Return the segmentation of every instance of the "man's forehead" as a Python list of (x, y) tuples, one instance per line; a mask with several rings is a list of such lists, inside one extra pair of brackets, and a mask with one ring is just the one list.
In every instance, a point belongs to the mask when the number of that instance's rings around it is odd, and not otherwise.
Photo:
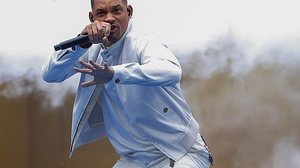
[(102, 7), (109, 5), (109, 6), (122, 5), (124, 4), (124, 1), (122, 0), (94, 0), (94, 6), (104, 6)]

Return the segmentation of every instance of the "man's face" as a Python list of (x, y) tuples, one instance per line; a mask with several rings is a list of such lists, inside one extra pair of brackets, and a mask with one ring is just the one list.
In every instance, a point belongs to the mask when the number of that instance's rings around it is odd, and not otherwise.
[(100, 21), (101, 22), (107, 22), (111, 24), (111, 30), (110, 35), (108, 38), (110, 43), (112, 44), (119, 40), (125, 32), (127, 28), (128, 24), (129, 21), (132, 15), (132, 8), (129, 4), (128, 6), (121, 0), (94, 0), (93, 9), (92, 7), (92, 12), (90, 12), (90, 21), (92, 22), (96, 20)]

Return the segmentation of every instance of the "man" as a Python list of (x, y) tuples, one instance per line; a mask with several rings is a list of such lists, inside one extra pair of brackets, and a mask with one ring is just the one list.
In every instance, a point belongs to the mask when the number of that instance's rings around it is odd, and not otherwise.
[(91, 0), (92, 10), (89, 14), (90, 24), (83, 29), (80, 35), (89, 35), (89, 42), (75, 47), (54, 53), (43, 67), (43, 79), (48, 82), (61, 82), (78, 72), (81, 73), (80, 84), (77, 91), (73, 112), (71, 147), (70, 155), (79, 146), (100, 138), (106, 135), (120, 157), (114, 168), (170, 167), (185, 168), (208, 168), (211, 157), (206, 146), (199, 133), (199, 125), (193, 117), (180, 91), (181, 68), (176, 58), (167, 48), (151, 35), (138, 36), (134, 31), (131, 19), (133, 12), (132, 6), (128, 5), (126, 0)]

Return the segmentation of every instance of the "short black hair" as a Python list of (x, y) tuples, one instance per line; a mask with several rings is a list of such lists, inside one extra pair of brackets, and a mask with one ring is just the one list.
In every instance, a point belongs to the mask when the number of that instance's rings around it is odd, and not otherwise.
[[(91, 0), (91, 8), (93, 8), (94, 4), (94, 0)], [(126, 6), (128, 4), (127, 1), (128, 0), (122, 0)]]

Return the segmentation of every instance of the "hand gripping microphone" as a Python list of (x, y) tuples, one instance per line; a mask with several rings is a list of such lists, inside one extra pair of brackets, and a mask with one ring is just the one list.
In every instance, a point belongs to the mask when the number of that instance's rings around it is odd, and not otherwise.
[(89, 39), (88, 35), (80, 35), (80, 36), (64, 41), (54, 46), (55, 51), (61, 50), (76, 46), (77, 45), (84, 43), (89, 41)]

